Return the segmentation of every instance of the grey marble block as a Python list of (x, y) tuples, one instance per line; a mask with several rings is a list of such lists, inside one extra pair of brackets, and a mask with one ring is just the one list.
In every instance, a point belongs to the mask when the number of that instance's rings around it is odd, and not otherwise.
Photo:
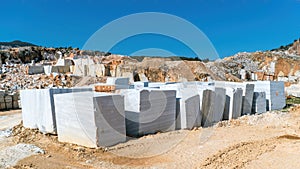
[(163, 132), (175, 130), (176, 103), (176, 92), (172, 90), (148, 89), (137, 90), (133, 89), (125, 90), (120, 90), (120, 93), (125, 96), (125, 103), (126, 125), (126, 129), (127, 135), (132, 136), (139, 136), (147, 134), (151, 134), (159, 131)]
[(202, 126), (205, 127), (211, 126), (218, 122), (222, 120), (223, 116), (225, 103), (226, 99), (226, 90), (222, 88), (218, 88), (216, 87), (214, 91), (212, 90), (204, 90), (203, 93), (201, 111), (202, 109)]
[(241, 116), (242, 107), (243, 95), (242, 97), (243, 91), (241, 88), (234, 89), (236, 88), (226, 87), (226, 99), (224, 112), (223, 117), (224, 121), (225, 120), (235, 119)]
[(253, 113), (257, 113), (260, 114), (266, 112), (266, 106), (267, 108), (266, 103), (267, 105), (266, 98), (266, 93), (264, 92), (254, 92), (253, 100), (252, 111)]
[(124, 106), (124, 97), (119, 95), (102, 93), (86, 92), (80, 92), (78, 93), (71, 93), (54, 95), (55, 103), (55, 109), (57, 117), (57, 128), (58, 140), (62, 142), (74, 143), (80, 145), (88, 147), (96, 147), (101, 146), (105, 147), (114, 145), (126, 141), (125, 119)]

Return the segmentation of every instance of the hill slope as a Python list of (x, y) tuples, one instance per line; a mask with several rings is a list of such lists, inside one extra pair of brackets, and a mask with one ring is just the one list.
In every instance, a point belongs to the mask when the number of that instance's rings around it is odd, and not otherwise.
[(0, 42), (0, 46), (6, 46), (17, 47), (32, 46), (38, 46), (31, 43), (25, 42), (24, 42), (17, 40), (14, 41), (10, 42)]

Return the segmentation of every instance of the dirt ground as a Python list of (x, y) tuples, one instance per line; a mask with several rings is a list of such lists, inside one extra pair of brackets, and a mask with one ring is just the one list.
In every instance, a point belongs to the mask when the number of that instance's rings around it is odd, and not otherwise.
[[(51, 168), (55, 169), (66, 168), (104, 168), (175, 168), (300, 168), (300, 106), (296, 106), (286, 112), (276, 111), (265, 113), (261, 115), (244, 116), (236, 120), (221, 122), (212, 127), (195, 129), (190, 131), (186, 130), (175, 131), (166, 133), (159, 133), (142, 137), (137, 139), (131, 139), (125, 143), (119, 144), (113, 147), (93, 149), (66, 143), (61, 143), (57, 141), (57, 136), (51, 135), (44, 135), (35, 130), (24, 129), (21, 124), (13, 128), (13, 136), (0, 141), (0, 149), (20, 143), (26, 143), (35, 145), (46, 151), (45, 154), (41, 154), (28, 157), (21, 160), (13, 168), (36, 168), (40, 169)], [(20, 118), (20, 113), (14, 113), (11, 115), (3, 113), (4, 116), (11, 116)], [(2, 124), (0, 117), (0, 127)]]

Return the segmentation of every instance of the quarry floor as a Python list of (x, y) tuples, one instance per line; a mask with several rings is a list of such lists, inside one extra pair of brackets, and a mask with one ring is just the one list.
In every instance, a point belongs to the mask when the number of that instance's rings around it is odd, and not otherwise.
[[(183, 130), (149, 135), (136, 139), (131, 139), (128, 141), (106, 149), (102, 148), (93, 149), (66, 143), (61, 143), (57, 141), (57, 136), (53, 135), (44, 135), (35, 130), (24, 129), (21, 124), (17, 125), (21, 120), (21, 111), (0, 112), (0, 131), (15, 126), (13, 129), (13, 136), (6, 138), (0, 137), (0, 151), (7, 147), (22, 143), (32, 144), (37, 146), (44, 150), (46, 154), (40, 154), (21, 159), (12, 168), (35, 168), (42, 169), (51, 168), (55, 169), (66, 168), (72, 169), (79, 168), (168, 168), (172, 169), (175, 168), (300, 168), (299, 158), (300, 154), (300, 106), (295, 106), (284, 112), (280, 111), (269, 112), (261, 115), (244, 116), (236, 120), (226, 121), (221, 122), (210, 128), (200, 128), (192, 130)], [(0, 159), (6, 159), (0, 155)]]

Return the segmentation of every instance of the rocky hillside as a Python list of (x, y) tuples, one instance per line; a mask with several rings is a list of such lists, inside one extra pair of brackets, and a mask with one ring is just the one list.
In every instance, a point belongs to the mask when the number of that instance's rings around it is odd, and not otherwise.
[[(237, 53), (236, 55), (212, 62), (208, 66), (216, 73), (220, 74), (221, 76), (225, 76), (225, 74), (231, 74), (238, 77), (242, 68), (250, 76), (254, 73), (257, 77), (257, 80), (280, 80), (292, 82), (298, 82), (300, 79), (300, 41), (299, 39), (288, 45), (269, 51), (261, 51), (249, 53), (245, 52), (241, 53)], [(250, 79), (251, 77), (246, 77)]]
[(4, 47), (2, 48), (7, 47), (18, 47), (33, 46), (37, 46), (31, 43), (25, 42), (24, 42), (17, 40), (14, 41), (10, 42), (0, 42), (0, 46)]
[[(29, 63), (33, 60), (37, 63), (39, 62), (43, 64), (54, 64), (60, 56), (61, 57), (70, 59), (87, 58), (92, 59), (93, 64), (103, 64), (107, 70), (105, 76), (109, 76), (131, 74), (144, 74), (151, 81), (157, 82), (168, 81), (191, 81), (196, 80), (203, 81), (211, 79), (214, 80), (240, 81), (245, 80), (281, 80), (294, 83), (300, 81), (300, 41), (299, 39), (288, 45), (279, 47), (280, 48), (262, 52), (263, 51), (249, 53), (245, 52), (237, 54), (233, 56), (209, 62), (204, 62), (195, 58), (189, 59), (182, 57), (159, 58), (149, 57), (132, 57), (117, 55), (96, 51), (90, 51), (80, 50), (77, 48), (48, 48), (35, 46), (17, 47), (10, 46), (0, 50), (0, 61), (7, 64), (14, 63)], [(27, 44), (23, 42), (13, 41), (17, 44)], [(139, 81), (138, 77), (134, 77)]]

